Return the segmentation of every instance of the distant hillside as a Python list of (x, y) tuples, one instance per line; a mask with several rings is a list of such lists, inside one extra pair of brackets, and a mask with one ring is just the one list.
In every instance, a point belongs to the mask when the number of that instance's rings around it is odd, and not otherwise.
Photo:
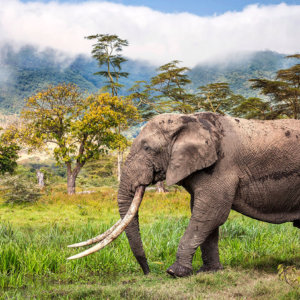
[(193, 89), (206, 84), (214, 82), (228, 82), (232, 90), (236, 93), (248, 97), (257, 95), (257, 91), (252, 90), (250, 87), (249, 79), (258, 78), (264, 78), (273, 79), (278, 69), (287, 68), (296, 63), (296, 59), (286, 59), (285, 55), (269, 51), (263, 51), (250, 54), (243, 56), (238, 56), (234, 58), (213, 64), (202, 64), (192, 69), (189, 73), (189, 75), (193, 83)]
[[(9, 112), (14, 113), (20, 111), (24, 103), (24, 99), (39, 90), (46, 87), (49, 84), (57, 84), (61, 82), (71, 82), (76, 84), (83, 90), (94, 92), (100, 88), (104, 83), (102, 78), (92, 74), (99, 71), (96, 61), (87, 56), (80, 56), (73, 58), (66, 57), (52, 49), (41, 52), (30, 46), (24, 47), (15, 52), (11, 46), (7, 45), (0, 49), (0, 111), (5, 113)], [(213, 64), (205, 64), (199, 65), (191, 70), (188, 74), (193, 81), (192, 88), (193, 90), (202, 85), (213, 82), (228, 82), (234, 92), (247, 96), (256, 94), (253, 90), (249, 89), (249, 84), (248, 79), (262, 77), (272, 78), (277, 70), (281, 68), (290, 66), (293, 62), (284, 58), (284, 55), (268, 51), (250, 54), (244, 57), (240, 57)], [(123, 70), (129, 72), (130, 76), (122, 82), (126, 87), (123, 92), (125, 95), (127, 90), (135, 80), (148, 80), (155, 75), (155, 67), (144, 62), (130, 60), (124, 64)]]
[[(4, 112), (19, 112), (24, 103), (24, 99), (50, 84), (57, 84), (63, 82), (71, 82), (76, 84), (83, 90), (91, 92), (95, 92), (104, 85), (104, 80), (99, 76), (92, 75), (99, 70), (96, 61), (87, 56), (79, 56), (75, 58), (62, 57), (61, 54), (51, 49), (39, 53), (34, 47), (29, 46), (23, 48), (16, 52), (8, 45), (0, 49), (0, 110)], [(147, 64), (133, 61), (124, 62), (124, 70), (130, 73), (130, 78), (124, 81), (124, 84), (129, 87), (136, 80), (148, 80), (155, 72), (155, 67), (151, 66)]]

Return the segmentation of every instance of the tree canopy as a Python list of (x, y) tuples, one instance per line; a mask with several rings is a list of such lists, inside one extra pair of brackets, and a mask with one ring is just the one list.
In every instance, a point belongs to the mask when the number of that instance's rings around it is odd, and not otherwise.
[(191, 82), (191, 81), (186, 73), (190, 68), (179, 66), (180, 61), (175, 60), (161, 66), (157, 69), (158, 73), (157, 75), (151, 78), (151, 89), (156, 93), (159, 100), (161, 107), (173, 111), (178, 111), (182, 113), (190, 113), (194, 111), (193, 104), (195, 96), (194, 94), (187, 91), (187, 87)]
[(186, 73), (190, 68), (179, 66), (180, 61), (174, 60), (157, 68), (157, 74), (151, 78), (149, 84), (145, 81), (136, 81), (134, 85), (129, 90), (131, 93), (130, 97), (136, 101), (138, 109), (144, 121), (156, 114), (168, 112), (173, 112), (190, 113), (195, 111), (194, 105), (196, 95), (188, 91), (188, 87), (191, 83), (191, 81)]
[(96, 59), (100, 68), (104, 66), (106, 67), (105, 70), (101, 70), (93, 74), (105, 77), (108, 81), (105, 88), (110, 90), (113, 96), (117, 96), (119, 90), (123, 85), (119, 84), (119, 79), (122, 77), (128, 78), (129, 73), (121, 71), (121, 64), (128, 60), (121, 55), (122, 48), (128, 46), (128, 41), (120, 38), (116, 35), (104, 34), (98, 34), (94, 35), (90, 35), (85, 38), (91, 40), (96, 40), (96, 42), (93, 46), (92, 53), (92, 57)]
[(6, 173), (8, 173), (12, 174), (15, 170), (17, 166), (18, 152), (21, 148), (14, 142), (8, 142), (7, 137), (6, 139), (5, 135), (1, 135), (0, 138), (0, 174), (3, 175)]
[(232, 107), (234, 105), (232, 96), (233, 94), (230, 88), (228, 83), (221, 82), (208, 84), (206, 86), (202, 86), (197, 89), (201, 90), (198, 93), (198, 109), (215, 112), (215, 113), (219, 113), (223, 114), (229, 111)]
[(151, 85), (149, 84), (145, 81), (136, 81), (129, 90), (130, 93), (129, 98), (132, 99), (136, 106), (138, 110), (141, 117), (141, 121), (145, 121), (148, 120), (155, 115), (164, 112), (163, 108), (157, 103), (157, 99), (155, 95), (153, 95)]
[[(282, 69), (278, 71), (276, 75), (275, 80), (261, 79), (251, 79), (250, 81), (252, 84), (252, 88), (260, 90), (262, 94), (268, 97), (265, 101), (270, 109), (266, 117), (269, 118), (291, 118), (300, 119), (300, 64), (297, 64), (287, 69)], [(300, 59), (300, 54), (292, 55), (286, 57)]]
[(127, 146), (126, 138), (114, 129), (121, 125), (125, 127), (131, 119), (137, 119), (137, 109), (127, 100), (111, 96), (107, 93), (101, 94), (92, 94), (88, 96), (84, 96), (79, 90), (77, 86), (70, 84), (60, 84), (56, 86), (50, 86), (46, 89), (29, 98), (26, 103), (21, 115), (22, 123), (22, 128), (19, 134), (21, 141), (33, 149), (38, 148), (42, 149), (52, 144), (54, 156), (57, 162), (65, 164), (67, 168), (68, 189), (68, 193), (71, 194), (75, 192), (75, 181), (80, 170), (88, 160), (97, 158), (101, 152), (105, 152), (109, 149), (123, 148)]

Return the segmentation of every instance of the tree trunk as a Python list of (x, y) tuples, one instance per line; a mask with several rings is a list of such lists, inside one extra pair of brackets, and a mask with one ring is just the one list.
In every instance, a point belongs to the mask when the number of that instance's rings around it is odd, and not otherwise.
[(67, 191), (68, 195), (72, 195), (75, 194), (76, 181), (76, 177), (71, 174), (72, 175), (68, 176), (67, 181)]
[(44, 188), (45, 185), (44, 180), (44, 173), (39, 170), (36, 170), (37, 179), (38, 181), (38, 185), (41, 187), (39, 188)]
[(156, 183), (156, 192), (160, 193), (164, 193), (168, 192), (167, 189), (166, 189), (163, 181), (160, 181)]
[(67, 191), (68, 195), (72, 195), (75, 194), (76, 183), (76, 179), (83, 165), (84, 164), (77, 163), (76, 166), (72, 172), (72, 170), (71, 163), (67, 163)]
[(117, 168), (117, 174), (118, 182), (120, 182), (121, 175), (121, 171), (123, 162), (123, 153), (122, 151), (118, 151), (118, 155)]

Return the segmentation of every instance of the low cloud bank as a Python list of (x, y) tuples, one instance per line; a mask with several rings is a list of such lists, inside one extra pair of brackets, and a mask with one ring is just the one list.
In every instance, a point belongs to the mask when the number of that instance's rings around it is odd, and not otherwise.
[(15, 48), (30, 44), (36, 46), (42, 50), (48, 47), (67, 53), (71, 56), (82, 54), (90, 54), (92, 42), (84, 39), (85, 36), (98, 33), (105, 33), (116, 34), (129, 41), (130, 45), (124, 52), (127, 57), (133, 59), (145, 60), (156, 65), (162, 64), (174, 59), (182, 60), (183, 64), (192, 67), (199, 63), (220, 60), (230, 54), (256, 51), (269, 50), (285, 53), (293, 53), (300, 52), (300, 5), (288, 5), (284, 4), (264, 6), (254, 5), (246, 7), (240, 12), (227, 12), (221, 15), (208, 17), (201, 17), (188, 13), (168, 14), (156, 11), (146, 7), (128, 6), (106, 2), (87, 2), (70, 4), (55, 2), (44, 3), (36, 2), (23, 3), (17, 0), (0, 0), (0, 46), (8, 43), (13, 44)]

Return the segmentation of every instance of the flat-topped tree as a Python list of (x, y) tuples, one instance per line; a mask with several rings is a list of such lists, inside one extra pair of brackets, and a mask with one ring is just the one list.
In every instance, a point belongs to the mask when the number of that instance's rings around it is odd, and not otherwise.
[(141, 122), (147, 121), (156, 115), (165, 112), (164, 107), (160, 107), (159, 103), (157, 103), (158, 99), (157, 100), (157, 96), (153, 95), (153, 90), (150, 84), (143, 80), (139, 81), (135, 81), (128, 91), (131, 92), (129, 96), (135, 104), (138, 110), (141, 117)]
[[(93, 74), (98, 75), (103, 77), (107, 79), (107, 84), (102, 88), (105, 90), (110, 91), (112, 96), (119, 96), (119, 90), (124, 86), (119, 83), (119, 79), (128, 77), (129, 73), (122, 71), (122, 64), (128, 60), (122, 56), (121, 53), (124, 47), (128, 46), (128, 41), (120, 38), (116, 35), (106, 34), (97, 34), (85, 37), (86, 39), (91, 40), (96, 40), (96, 42), (93, 46), (92, 52), (92, 57), (96, 59), (101, 70)], [(123, 157), (124, 143), (120, 143), (117, 148), (118, 150), (118, 167), (117, 171), (118, 175), (118, 180), (120, 180), (121, 172), (121, 168), (123, 161)], [(120, 134), (122, 129), (122, 125), (118, 125), (117, 129)]]
[(122, 52), (122, 48), (128, 46), (128, 41), (120, 38), (116, 35), (104, 34), (98, 34), (94, 35), (86, 36), (86, 39), (91, 40), (96, 40), (96, 44), (93, 44), (92, 55), (98, 62), (99, 67), (104, 69), (93, 74), (95, 75), (104, 76), (107, 80), (107, 84), (105, 88), (110, 90), (113, 96), (118, 96), (119, 89), (124, 86), (119, 83), (119, 79), (128, 77), (129, 73), (122, 71), (121, 64), (127, 61), (120, 53)]
[(213, 83), (202, 86), (199, 87), (198, 98), (197, 97), (198, 109), (206, 111), (210, 111), (216, 113), (224, 114), (230, 110), (233, 106), (232, 97), (233, 94), (230, 88), (228, 83), (222, 82), (216, 82), (218, 83)]
[[(188, 91), (187, 88), (191, 81), (186, 73), (190, 70), (187, 67), (179, 66), (180, 61), (174, 60), (157, 68), (157, 74), (150, 79), (150, 83), (143, 81), (136, 81), (133, 86), (129, 90), (131, 99), (135, 102), (143, 121), (147, 121), (156, 114), (175, 112), (188, 113), (195, 111), (194, 105), (196, 96)], [(157, 192), (166, 191), (163, 182), (159, 181), (157, 184)]]
[(193, 104), (195, 100), (195, 95), (187, 91), (187, 87), (191, 82), (191, 81), (186, 73), (190, 70), (186, 67), (179, 67), (180, 61), (175, 60), (161, 66), (157, 69), (158, 73), (157, 75), (151, 78), (151, 86), (152, 90), (155, 94), (161, 108), (168, 112), (173, 112), (177, 111), (183, 113), (190, 113), (194, 111)]
[[(252, 88), (260, 90), (262, 94), (270, 97), (266, 101), (272, 108), (271, 113), (274, 118), (289, 118), (300, 119), (300, 65), (299, 63), (287, 69), (282, 69), (277, 72), (275, 80), (261, 79), (251, 79), (250, 81), (252, 84)], [(300, 54), (296, 54), (285, 57), (288, 58), (300, 59)]]
[(60, 84), (56, 86), (50, 86), (46, 89), (29, 98), (26, 103), (21, 115), (22, 123), (22, 128), (19, 135), (23, 143), (27, 144), (30, 149), (39, 149), (48, 148), (49, 144), (53, 146), (53, 153), (57, 163), (65, 164), (67, 171), (67, 186), (68, 194), (74, 194), (76, 179), (80, 171), (87, 161), (93, 159), (97, 159), (100, 153), (106, 152), (109, 149), (115, 149), (121, 144), (126, 142), (125, 138), (115, 129), (119, 126), (126, 127), (129, 120), (137, 118), (137, 111), (135, 107), (131, 105), (129, 101), (125, 99), (121, 100), (117, 97), (111, 96), (107, 93), (103, 94), (92, 94), (88, 96), (84, 96), (79, 90), (77, 86), (72, 84)]

